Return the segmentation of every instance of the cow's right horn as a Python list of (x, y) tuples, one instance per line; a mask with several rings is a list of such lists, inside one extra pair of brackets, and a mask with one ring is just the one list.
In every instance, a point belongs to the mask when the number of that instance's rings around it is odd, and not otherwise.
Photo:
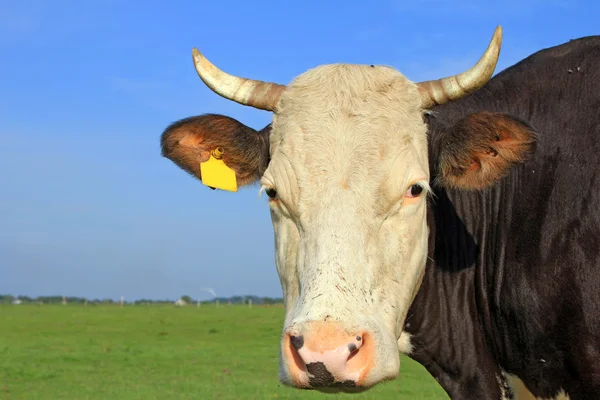
[(480, 88), (486, 84), (492, 76), (496, 67), (500, 51), (502, 39), (502, 29), (499, 25), (495, 31), (486, 51), (477, 63), (470, 69), (457, 75), (436, 80), (421, 82), (417, 84), (421, 95), (423, 108), (427, 109), (437, 104), (443, 104), (460, 98)]
[(192, 52), (195, 68), (199, 76), (206, 85), (217, 94), (227, 99), (232, 100), (241, 104), (268, 111), (274, 111), (285, 86), (277, 84), (243, 78), (231, 75), (219, 69), (214, 65), (197, 49), (193, 48)]

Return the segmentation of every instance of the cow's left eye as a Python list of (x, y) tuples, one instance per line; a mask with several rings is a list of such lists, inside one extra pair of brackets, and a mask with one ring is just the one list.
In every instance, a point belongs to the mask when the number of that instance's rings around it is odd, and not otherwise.
[(414, 198), (419, 196), (423, 191), (423, 186), (422, 186), (418, 184), (414, 184), (410, 186), (406, 193), (406, 197), (410, 198)]

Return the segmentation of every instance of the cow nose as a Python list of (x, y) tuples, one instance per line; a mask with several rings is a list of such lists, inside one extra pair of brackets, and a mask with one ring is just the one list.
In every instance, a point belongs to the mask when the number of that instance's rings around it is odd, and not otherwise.
[(372, 365), (374, 348), (368, 333), (364, 332), (350, 333), (344, 330), (340, 324), (331, 322), (313, 322), (296, 329), (287, 332), (285, 336), (283, 354), (287, 369), (294, 384), (299, 387), (320, 388), (336, 387), (341, 388), (359, 387)]

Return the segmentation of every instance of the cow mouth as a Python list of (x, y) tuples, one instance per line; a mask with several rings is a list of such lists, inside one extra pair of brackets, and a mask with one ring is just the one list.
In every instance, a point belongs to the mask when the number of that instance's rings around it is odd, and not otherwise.
[(342, 393), (347, 394), (357, 394), (362, 393), (367, 391), (371, 387), (357, 386), (348, 386), (343, 382), (335, 382), (331, 386), (312, 388), (305, 388), (306, 390), (310, 390), (320, 392), (327, 394), (338, 394)]
[(394, 362), (381, 350), (384, 339), (377, 329), (367, 327), (357, 328), (349, 328), (340, 322), (328, 321), (312, 321), (285, 328), (281, 344), (281, 357), (282, 366), (280, 379), (285, 385), (298, 389), (315, 391), (325, 393), (362, 393), (379, 384), (397, 378), (399, 368), (392, 366)]

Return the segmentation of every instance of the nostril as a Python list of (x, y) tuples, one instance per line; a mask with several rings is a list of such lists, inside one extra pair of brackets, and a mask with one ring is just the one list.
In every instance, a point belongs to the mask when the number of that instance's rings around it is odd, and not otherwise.
[(297, 350), (299, 350), (303, 347), (304, 343), (304, 337), (302, 336), (290, 336), (290, 342), (293, 347)]
[(358, 334), (355, 338), (356, 341), (347, 345), (348, 349), (350, 353), (348, 357), (346, 362), (348, 362), (358, 355), (359, 352), (361, 347), (363, 347), (364, 343), (363, 336)]
[(352, 343), (348, 345), (348, 350), (349, 348), (350, 353), (346, 361), (347, 362), (348, 362), (354, 358), (359, 352), (359, 350), (357, 346), (354, 344)]
[(294, 366), (298, 374), (301, 371), (306, 372), (307, 370), (306, 363), (300, 355), (299, 351), (304, 345), (304, 336), (298, 336), (288, 335), (287, 353), (293, 363), (289, 364)]

